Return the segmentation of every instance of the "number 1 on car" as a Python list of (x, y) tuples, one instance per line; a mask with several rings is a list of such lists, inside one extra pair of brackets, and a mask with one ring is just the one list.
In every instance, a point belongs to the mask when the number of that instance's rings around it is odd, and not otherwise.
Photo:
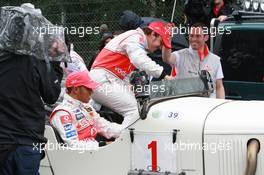
[(152, 171), (157, 171), (157, 141), (153, 141), (149, 144), (148, 145), (148, 149), (151, 149), (151, 158), (152, 162), (151, 160)]

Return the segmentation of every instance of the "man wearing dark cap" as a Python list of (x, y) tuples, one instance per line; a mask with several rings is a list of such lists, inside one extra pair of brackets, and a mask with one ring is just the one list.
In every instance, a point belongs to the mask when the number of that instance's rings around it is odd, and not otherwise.
[(129, 30), (137, 29), (143, 22), (140, 16), (137, 15), (137, 14), (130, 10), (126, 10), (124, 11), (123, 11), (119, 21), (119, 23), (122, 29), (126, 31)]

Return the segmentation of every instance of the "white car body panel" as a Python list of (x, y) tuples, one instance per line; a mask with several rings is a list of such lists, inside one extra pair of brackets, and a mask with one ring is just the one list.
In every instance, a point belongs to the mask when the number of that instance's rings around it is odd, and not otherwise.
[[(263, 110), (264, 102), (258, 101), (235, 101), (197, 97), (185, 97), (158, 103), (151, 107), (145, 120), (140, 120), (130, 127), (136, 132), (156, 133), (165, 132), (171, 132), (175, 129), (179, 130), (177, 133), (177, 138), (175, 144), (179, 146), (181, 143), (201, 145), (205, 144), (209, 145), (222, 144), (230, 145), (234, 149), (228, 150), (202, 149), (194, 147), (191, 149), (175, 149), (177, 173), (185, 172), (188, 175), (240, 175), (244, 172), (246, 161), (247, 141), (252, 138), (257, 138), (264, 145), (263, 134), (264, 136), (264, 112)], [(82, 154), (77, 151), (67, 150), (47, 150), (49, 161), (47, 161), (47, 156), (41, 163), (40, 174), (52, 174), (49, 170), (49, 164), (51, 164), (55, 175), (66, 174), (112, 175), (126, 175), (131, 168), (131, 161), (132, 157), (130, 133), (127, 128), (117, 140), (106, 146), (102, 147), (97, 151), (86, 151)], [(45, 134), (51, 143), (56, 143), (56, 139), (53, 131), (50, 126), (46, 126), (46, 130)], [(257, 175), (263, 174), (263, 168), (262, 151), (260, 151), (257, 171)], [(159, 155), (158, 158), (165, 159), (167, 155)], [(178, 113), (172, 117), (169, 112)]]

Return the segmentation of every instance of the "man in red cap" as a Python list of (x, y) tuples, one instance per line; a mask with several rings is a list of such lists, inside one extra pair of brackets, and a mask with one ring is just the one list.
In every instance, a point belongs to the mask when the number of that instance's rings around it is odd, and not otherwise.
[(115, 111), (124, 117), (123, 126), (127, 127), (139, 118), (139, 114), (134, 93), (129, 90), (129, 84), (128, 80), (131, 72), (136, 68), (147, 73), (147, 74), (156, 78), (164, 78), (166, 74), (162, 66), (160, 66), (153, 61), (147, 55), (148, 52), (153, 52), (158, 49), (162, 49), (164, 57), (171, 52), (170, 31), (166, 24), (160, 21), (150, 22), (148, 26), (142, 29), (138, 28), (135, 30), (130, 30), (117, 36), (108, 43), (97, 56), (93, 65), (92, 64), (91, 76), (102, 85), (93, 93), (93, 99), (97, 102)]
[(114, 138), (118, 137), (122, 129), (121, 125), (114, 123), (109, 122), (103, 118), (101, 118), (97, 112), (88, 104), (91, 95), (93, 91), (99, 87), (99, 84), (92, 80), (89, 75), (88, 71), (70, 73), (66, 79), (66, 83), (67, 92), (64, 96), (63, 102), (55, 108), (50, 117), (50, 122), (58, 131), (63, 140), (71, 147), (82, 149), (87, 149), (89, 150), (98, 148), (98, 143), (95, 139), (98, 132), (108, 138)]

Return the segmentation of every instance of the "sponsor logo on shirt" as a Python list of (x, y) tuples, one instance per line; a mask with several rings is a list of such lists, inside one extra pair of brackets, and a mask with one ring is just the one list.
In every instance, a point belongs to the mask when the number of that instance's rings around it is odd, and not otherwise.
[(89, 126), (90, 124), (88, 120), (84, 118), (85, 119), (80, 120), (76, 126), (77, 130), (79, 131)]
[(76, 131), (74, 130), (64, 133), (66, 134), (66, 138), (70, 138), (76, 136)]
[(125, 71), (118, 67), (115, 67), (115, 71), (120, 74), (124, 77), (127, 75)]
[(64, 115), (60, 117), (60, 118), (62, 124), (71, 123), (72, 121), (72, 117), (69, 115)]
[(76, 119), (79, 120), (83, 119), (85, 116), (82, 112), (78, 112), (80, 113), (75, 113)]
[(94, 115), (96, 114), (92, 111), (93, 112), (89, 112), (89, 115), (92, 117), (96, 116)]
[(67, 131), (72, 130), (73, 126), (72, 124), (66, 124), (63, 126), (65, 131)]
[(91, 107), (84, 107), (87, 112), (89, 112), (93, 111)]
[(82, 111), (79, 109), (75, 109), (74, 108), (73, 113), (80, 113)]

